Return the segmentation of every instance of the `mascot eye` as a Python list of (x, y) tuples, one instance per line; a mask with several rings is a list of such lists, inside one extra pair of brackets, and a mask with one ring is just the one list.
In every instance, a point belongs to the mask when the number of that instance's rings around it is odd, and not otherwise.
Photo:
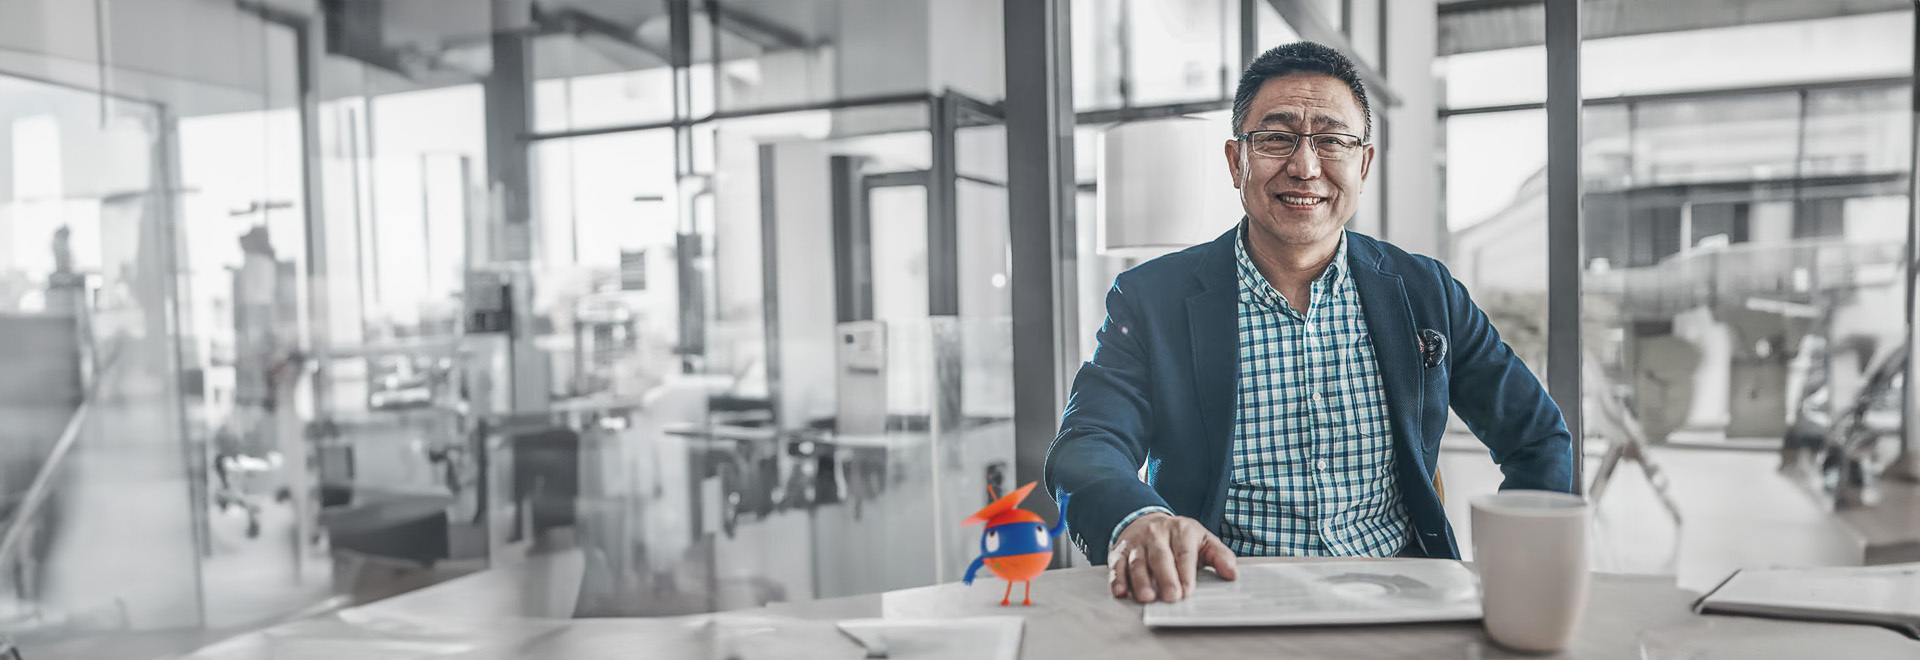
[(1000, 545), (1000, 540), (998, 530), (988, 530), (985, 536), (985, 545), (988, 552), (997, 551)]
[(1040, 548), (1048, 548), (1050, 541), (1047, 530), (1044, 526), (1036, 525), (1035, 532), (1036, 538)]

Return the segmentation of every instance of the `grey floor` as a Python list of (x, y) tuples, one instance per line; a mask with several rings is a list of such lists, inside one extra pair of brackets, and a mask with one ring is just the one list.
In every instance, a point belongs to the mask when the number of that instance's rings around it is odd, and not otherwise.
[[(1638, 466), (1623, 462), (1595, 510), (1591, 541), (1593, 568), (1600, 571), (1675, 575), (1679, 586), (1688, 589), (1710, 589), (1734, 569), (1780, 565), (1811, 566), (1857, 565), (1861, 562), (1862, 542), (1799, 486), (1776, 472), (1777, 453), (1735, 449), (1654, 447), (1649, 454), (1665, 471), (1682, 518), (1677, 523), (1658, 502), (1651, 484)], [(1461, 435), (1445, 439), (1440, 462), (1447, 490), (1446, 509), (1466, 552), (1471, 560), (1469, 503), (1473, 497), (1497, 491), (1502, 475), (1473, 436)], [(1588, 475), (1596, 468), (1604, 445), (1590, 448), (1586, 464)]]

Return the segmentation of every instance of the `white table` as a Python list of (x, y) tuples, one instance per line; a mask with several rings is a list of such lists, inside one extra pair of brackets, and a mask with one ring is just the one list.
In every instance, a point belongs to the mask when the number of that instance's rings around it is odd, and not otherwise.
[[(936, 618), (1011, 614), (1026, 617), (1022, 659), (1095, 658), (1102, 660), (1159, 660), (1249, 658), (1428, 658), (1735, 659), (1748, 660), (1822, 658), (1913, 660), (1920, 657), (1920, 642), (1883, 628), (1692, 614), (1689, 607), (1697, 595), (1674, 588), (1671, 577), (1596, 574), (1579, 640), (1563, 653), (1547, 656), (1515, 654), (1490, 644), (1478, 623), (1279, 629), (1148, 630), (1141, 622), (1141, 605), (1109, 596), (1104, 566), (1050, 571), (1035, 581), (1033, 607), (999, 607), (1003, 583), (984, 579), (969, 587), (955, 583), (863, 596), (792, 603), (713, 615), (651, 619), (543, 619), (514, 614), (498, 602), (546, 592), (530, 582), (552, 580), (550, 570), (518, 582), (496, 576), (457, 580), (383, 603), (283, 625), (230, 640), (187, 657), (197, 660), (247, 660), (324, 657), (431, 657), (441, 659), (607, 659), (662, 658), (720, 660), (730, 648), (743, 660), (861, 658), (860, 647), (834, 630), (833, 621), (849, 618)], [(1244, 559), (1250, 563), (1295, 559)]]

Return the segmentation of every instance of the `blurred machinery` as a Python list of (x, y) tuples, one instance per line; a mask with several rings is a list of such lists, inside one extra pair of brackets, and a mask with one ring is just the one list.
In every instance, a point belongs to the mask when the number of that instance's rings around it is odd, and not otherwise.
[[(1805, 476), (1838, 509), (1871, 506), (1880, 502), (1880, 486), (1890, 468), (1903, 458), (1904, 444), (1901, 408), (1910, 353), (1909, 345), (1901, 344), (1874, 357), (1863, 375), (1856, 395), (1839, 406), (1833, 405), (1835, 385), (1826, 366), (1817, 366), (1807, 379), (1796, 409), (1795, 420), (1784, 437), (1782, 447), (1782, 472)], [(1826, 360), (1816, 360), (1815, 365), (1826, 365)]]
[(427, 356), (384, 356), (373, 361), (368, 374), (368, 407), (377, 410), (394, 410), (427, 406), (435, 400), (435, 383), (446, 383), (445, 371), (450, 369), (450, 365)]
[(573, 392), (580, 395), (631, 389), (619, 387), (621, 363), (637, 354), (639, 330), (635, 312), (620, 293), (602, 293), (586, 296), (576, 302), (574, 310)]

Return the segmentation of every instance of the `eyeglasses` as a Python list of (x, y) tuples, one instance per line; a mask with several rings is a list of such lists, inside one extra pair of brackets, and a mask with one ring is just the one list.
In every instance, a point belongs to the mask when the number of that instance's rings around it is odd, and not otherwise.
[(1306, 134), (1275, 130), (1245, 132), (1236, 137), (1251, 146), (1252, 153), (1265, 157), (1278, 158), (1289, 158), (1294, 154), (1298, 145), (1304, 140), (1311, 141), (1313, 150), (1317, 157), (1323, 160), (1337, 161), (1349, 158), (1369, 144), (1358, 137), (1342, 133), (1312, 133)]

